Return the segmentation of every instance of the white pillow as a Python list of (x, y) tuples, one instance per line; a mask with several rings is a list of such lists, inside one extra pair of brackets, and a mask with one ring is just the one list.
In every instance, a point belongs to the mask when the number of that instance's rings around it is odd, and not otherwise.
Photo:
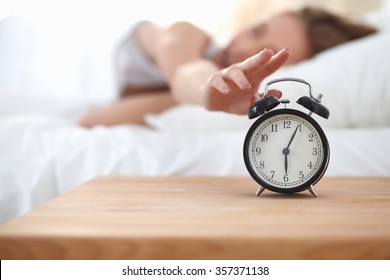
[[(275, 78), (292, 77), (304, 79), (311, 84), (315, 97), (319, 93), (323, 94), (322, 102), (330, 111), (330, 117), (328, 121), (314, 116), (321, 125), (333, 127), (382, 126), (390, 126), (390, 54), (388, 50), (390, 43), (390, 32), (379, 32), (370, 36), (347, 43), (323, 52), (314, 57), (299, 64), (282, 68), (266, 79), (260, 87), (260, 91), (264, 91), (265, 83)], [(209, 112), (197, 106), (181, 105), (158, 115), (149, 115), (146, 120), (149, 125), (158, 129), (175, 130), (211, 130), (248, 128), (250, 123), (246, 116), (239, 116), (223, 113)], [(300, 96), (308, 94), (308, 86), (298, 83), (288, 82), (271, 85), (283, 91), (283, 98), (288, 98), (292, 102), (287, 106), (304, 111), (306, 110), (295, 102)]]
[[(319, 93), (323, 94), (322, 102), (330, 111), (330, 118), (326, 121), (320, 120), (325, 125), (336, 127), (379, 126), (390, 125), (390, 54), (389, 50), (390, 40), (390, 33), (380, 32), (373, 35), (338, 46), (323, 52), (311, 59), (290, 67), (284, 67), (265, 80), (265, 82), (275, 78), (284, 77), (295, 77), (303, 79), (309, 82), (313, 88), (313, 92), (315, 96)], [(285, 97), (290, 98), (293, 104), (301, 94), (296, 94), (295, 91), (301, 90), (301, 85), (297, 83), (282, 83), (280, 87)], [(293, 107), (300, 108), (299, 104)], [(265, 90), (263, 84), (261, 90)], [(299, 91), (301, 93), (306, 94), (305, 92)]]

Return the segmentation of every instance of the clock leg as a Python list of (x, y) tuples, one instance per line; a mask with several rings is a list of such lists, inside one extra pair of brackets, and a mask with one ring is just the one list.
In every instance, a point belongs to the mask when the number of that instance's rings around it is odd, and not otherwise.
[(308, 186), (308, 189), (314, 197), (317, 197), (318, 196), (315, 190), (313, 185), (312, 184), (309, 188)]
[(257, 190), (256, 195), (256, 196), (260, 196), (260, 194), (266, 189), (263, 187), (261, 187)]

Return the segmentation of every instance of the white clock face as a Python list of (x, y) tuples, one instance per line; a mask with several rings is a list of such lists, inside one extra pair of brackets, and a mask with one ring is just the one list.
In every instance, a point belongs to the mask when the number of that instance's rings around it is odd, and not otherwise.
[(247, 155), (246, 162), (250, 164), (252, 170), (260, 180), (272, 187), (284, 189), (289, 189), (306, 185), (318, 172), (323, 166), (325, 152), (323, 143), (318, 131), (312, 123), (300, 116), (293, 114), (276, 114), (265, 119), (254, 129), (249, 137), (249, 141), (245, 147)]

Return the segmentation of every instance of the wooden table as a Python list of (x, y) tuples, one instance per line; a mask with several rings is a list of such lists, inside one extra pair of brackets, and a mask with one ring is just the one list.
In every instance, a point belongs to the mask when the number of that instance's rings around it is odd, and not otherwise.
[(293, 195), (283, 195), (266, 191), (259, 197), (254, 196), (257, 186), (251, 178), (235, 177), (99, 177), (51, 201), (23, 216), (0, 226), (0, 259), (286, 259), (390, 259), (390, 178), (325, 178), (315, 186), (319, 197), (314, 198), (308, 191)]

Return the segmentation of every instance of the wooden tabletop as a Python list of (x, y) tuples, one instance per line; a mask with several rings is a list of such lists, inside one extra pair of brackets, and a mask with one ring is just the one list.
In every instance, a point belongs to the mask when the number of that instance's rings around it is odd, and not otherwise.
[(37, 208), (25, 215), (0, 226), (0, 259), (286, 259), (390, 259), (390, 177), (366, 178), (362, 177), (346, 178), (325, 177), (315, 186), (319, 197), (315, 198), (307, 191), (292, 195), (277, 194), (266, 190), (260, 197), (254, 196), (258, 186), (251, 178), (245, 177), (99, 177)]

